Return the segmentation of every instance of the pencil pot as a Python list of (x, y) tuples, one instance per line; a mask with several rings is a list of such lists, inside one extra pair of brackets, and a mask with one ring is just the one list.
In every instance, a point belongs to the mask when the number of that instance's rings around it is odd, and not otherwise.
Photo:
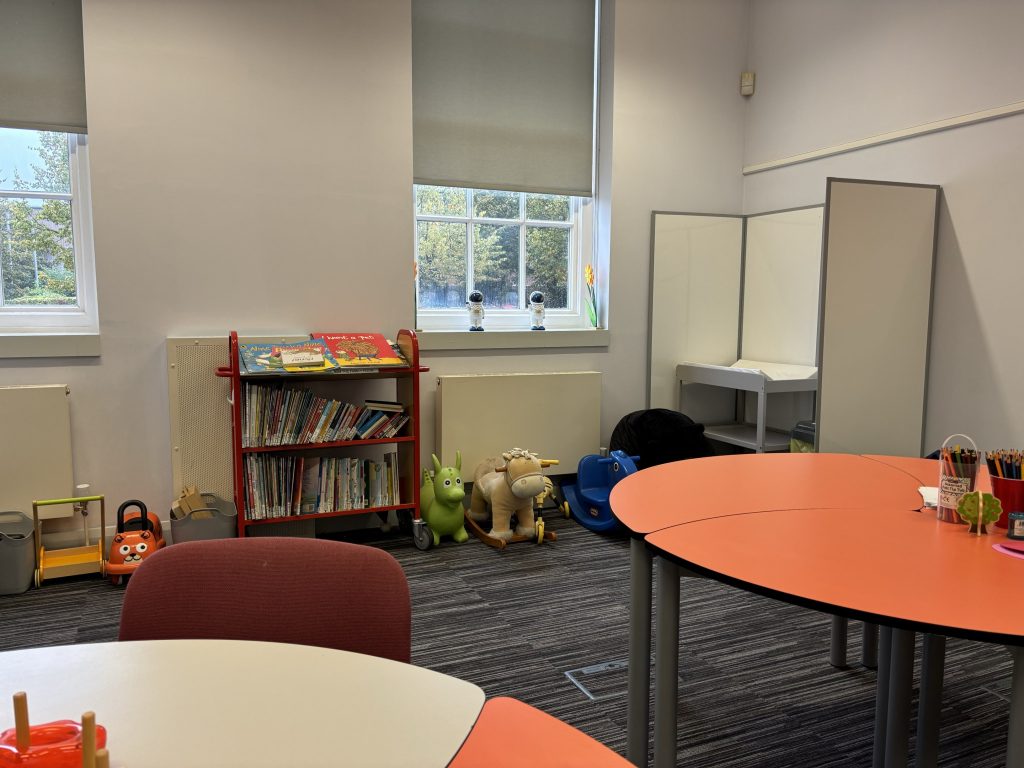
[[(969, 436), (955, 433), (944, 441), (940, 453), (940, 465), (937, 514), (938, 519), (945, 522), (959, 523), (963, 522), (957, 513), (957, 505), (964, 494), (975, 490), (978, 469), (976, 444)], [(962, 442), (954, 442), (959, 438)]]
[(1000, 517), (994, 525), (1004, 529), (1008, 528), (1009, 516), (1011, 512), (1024, 512), (1024, 480), (1013, 479), (991, 476), (992, 493), (999, 499), (1002, 510)]

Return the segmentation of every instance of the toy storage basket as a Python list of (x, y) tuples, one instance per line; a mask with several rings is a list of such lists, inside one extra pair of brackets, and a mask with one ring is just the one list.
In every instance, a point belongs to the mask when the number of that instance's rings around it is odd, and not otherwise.
[(19, 511), (0, 511), (0, 595), (18, 594), (26, 591), (32, 584), (35, 565), (34, 554), (34, 528), (32, 519)]
[(178, 518), (170, 517), (172, 543), (213, 539), (231, 538), (237, 536), (237, 513), (234, 503), (223, 499), (211, 493), (201, 493), (207, 506)]

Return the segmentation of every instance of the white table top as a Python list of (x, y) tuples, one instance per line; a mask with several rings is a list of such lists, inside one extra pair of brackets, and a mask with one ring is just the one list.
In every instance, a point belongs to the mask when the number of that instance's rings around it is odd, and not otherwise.
[(14, 726), (12, 693), (26, 690), (32, 724), (79, 718), (84, 711), (95, 711), (97, 723), (106, 727), (112, 766), (130, 768), (211, 768), (304, 766), (446, 766), (472, 728), (484, 702), (484, 691), (470, 683), (423, 668), (365, 655), (315, 647), (271, 643), (211, 640), (179, 640), (88, 644), (40, 648), (0, 653), (0, 732)]

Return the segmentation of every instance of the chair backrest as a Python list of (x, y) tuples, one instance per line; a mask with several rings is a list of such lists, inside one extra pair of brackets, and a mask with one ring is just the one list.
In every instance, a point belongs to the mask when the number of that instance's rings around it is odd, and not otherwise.
[(225, 639), (258, 640), (335, 648), (409, 662), (411, 653), (411, 607), (407, 581), (399, 563), (389, 554), (373, 547), (325, 540), (271, 537), (185, 542), (163, 548), (146, 559), (130, 578), (123, 602), (119, 640), (174, 639)]

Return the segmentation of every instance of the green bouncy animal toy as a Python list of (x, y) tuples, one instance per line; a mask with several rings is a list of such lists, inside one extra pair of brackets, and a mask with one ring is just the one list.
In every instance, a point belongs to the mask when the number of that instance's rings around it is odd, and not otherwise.
[(420, 514), (432, 533), (433, 546), (439, 546), (440, 536), (451, 536), (456, 543), (462, 543), (468, 539), (468, 534), (465, 529), (463, 501), (465, 492), (460, 474), (461, 466), (461, 453), (457, 450), (455, 467), (442, 467), (438, 457), (432, 454), (435, 477), (431, 478), (427, 470), (423, 470), (423, 483), (420, 493)]

